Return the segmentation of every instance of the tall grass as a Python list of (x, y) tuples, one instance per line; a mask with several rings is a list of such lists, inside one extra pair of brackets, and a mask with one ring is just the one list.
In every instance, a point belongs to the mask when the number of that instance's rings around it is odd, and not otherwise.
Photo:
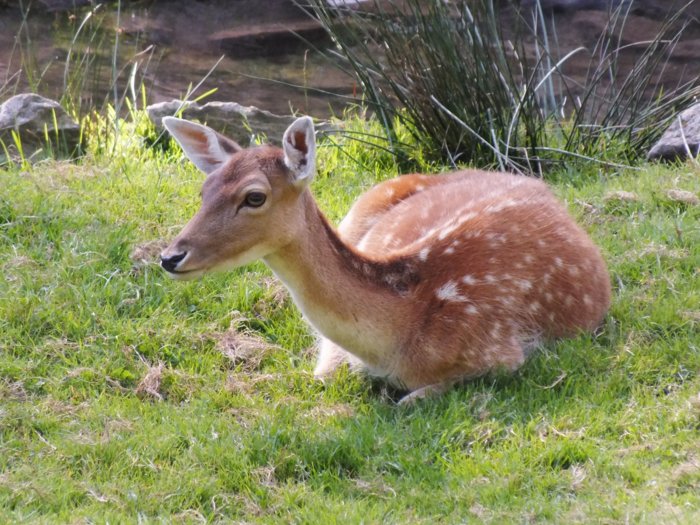
[[(109, 105), (119, 110), (126, 109), (125, 102), (128, 97), (133, 105), (141, 103), (140, 92), (153, 61), (157, 59), (154, 46), (141, 46), (138, 35), (126, 44), (121, 36), (120, 18), (122, 1), (117, 0), (109, 8), (99, 3), (64, 13), (53, 22), (43, 18), (39, 8), (32, 2), (20, 1), (16, 9), (20, 10), (22, 19), (15, 37), (15, 43), (10, 53), (6, 77), (0, 81), (0, 99), (6, 98), (22, 90), (27, 90), (58, 100), (65, 109), (77, 119), (94, 111), (103, 111)], [(40, 32), (50, 25), (55, 49), (48, 58), (39, 48)]]
[[(632, 3), (623, 3), (608, 12), (609, 20), (593, 49), (576, 48), (561, 56), (556, 44), (556, 30), (547, 20), (539, 3), (529, 12), (510, 5), (505, 11), (493, 0), (456, 0), (452, 2), (426, 2), (419, 0), (368, 2), (370, 8), (330, 7), (322, 0), (310, 0), (314, 12), (337, 44), (336, 53), (362, 86), (367, 103), (379, 116), (389, 136), (395, 135), (396, 121), (408, 126), (417, 140), (435, 156), (454, 164), (461, 162), (539, 173), (550, 164), (580, 158), (629, 163), (639, 158), (676, 115), (700, 94), (698, 76), (674, 86), (663, 86), (654, 80), (662, 78), (669, 59), (684, 29), (684, 15), (689, 3), (672, 10), (656, 35), (633, 46), (637, 53), (632, 67), (623, 72), (620, 59), (627, 46), (621, 44), (621, 34), (629, 18)], [(591, 65), (581, 83), (565, 74), (565, 65), (575, 54), (588, 53)], [(400, 143), (391, 146), (400, 154)]]

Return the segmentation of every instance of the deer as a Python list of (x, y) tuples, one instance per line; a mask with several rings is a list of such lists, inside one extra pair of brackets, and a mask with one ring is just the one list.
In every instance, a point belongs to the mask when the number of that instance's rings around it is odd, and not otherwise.
[(443, 394), (458, 383), (499, 370), (514, 371), (521, 367), (532, 350), (549, 340), (597, 330), (610, 306), (610, 277), (599, 249), (542, 180), (530, 176), (466, 169), (440, 174), (408, 174), (377, 184), (357, 200), (336, 230), (324, 216), (309, 188), (316, 171), (316, 141), (313, 120), (305, 115), (293, 121), (283, 134), (281, 147), (266, 145), (245, 148), (205, 125), (172, 117), (162, 119), (165, 127), (194, 165), (206, 174), (201, 193), (201, 207), (160, 256), (162, 268), (174, 279), (193, 279), (211, 271), (233, 269), (261, 259), (286, 286), (294, 303), (320, 336), (314, 376), (323, 381), (344, 364), (407, 392), (398, 403), (411, 404), (421, 398)]

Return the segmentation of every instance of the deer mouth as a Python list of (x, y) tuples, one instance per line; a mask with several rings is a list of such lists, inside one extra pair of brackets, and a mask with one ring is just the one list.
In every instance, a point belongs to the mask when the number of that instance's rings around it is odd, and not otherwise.
[(183, 270), (166, 270), (166, 274), (171, 278), (175, 280), (193, 280), (200, 277), (205, 273), (204, 270), (199, 269)]
[(178, 280), (191, 280), (200, 276), (205, 271), (201, 268), (179, 269), (186, 264), (190, 254), (190, 252), (185, 251), (174, 255), (169, 255), (165, 251), (161, 256), (161, 266), (170, 278)]

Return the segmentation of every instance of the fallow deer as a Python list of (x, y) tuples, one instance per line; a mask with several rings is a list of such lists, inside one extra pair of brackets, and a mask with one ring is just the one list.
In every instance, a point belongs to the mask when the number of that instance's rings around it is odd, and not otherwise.
[(360, 197), (336, 231), (326, 220), (308, 189), (315, 172), (316, 144), (312, 119), (303, 116), (292, 123), (283, 136), (282, 147), (262, 146), (245, 149), (206, 126), (174, 118), (165, 118), (163, 123), (193, 163), (208, 175), (202, 187), (202, 207), (161, 255), (162, 266), (173, 279), (190, 279), (212, 270), (237, 267), (261, 258), (290, 290), (293, 300), (321, 336), (320, 351), (314, 375), (324, 378), (344, 362), (409, 391), (403, 403), (444, 391), (455, 383), (501, 367), (513, 371), (522, 365), (529, 351), (544, 338), (570, 336), (597, 328), (610, 305), (610, 284), (606, 266), (597, 248), (540, 179), (467, 169), (440, 175), (406, 175), (379, 184)]

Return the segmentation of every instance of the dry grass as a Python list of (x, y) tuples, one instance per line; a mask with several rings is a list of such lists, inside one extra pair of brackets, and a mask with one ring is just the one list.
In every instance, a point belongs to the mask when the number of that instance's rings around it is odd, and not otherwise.
[(0, 381), (0, 399), (5, 399), (9, 400), (11, 399), (17, 401), (24, 401), (28, 399), (28, 395), (21, 381), (12, 381), (8, 382), (3, 380), (4, 381)]
[(690, 254), (689, 249), (683, 248), (670, 248), (669, 246), (660, 244), (655, 242), (651, 242), (639, 250), (634, 251), (635, 258), (642, 258), (650, 255), (672, 259), (686, 259)]
[(209, 337), (215, 341), (215, 346), (233, 365), (241, 367), (245, 371), (251, 371), (258, 370), (265, 357), (275, 350), (279, 350), (279, 347), (270, 343), (258, 334), (251, 330), (241, 327), (243, 320), (240, 316), (234, 316), (227, 331), (222, 333), (210, 335)]
[(260, 383), (264, 387), (266, 383), (278, 380), (282, 376), (279, 374), (255, 373), (239, 374), (241, 373), (233, 373), (228, 375), (225, 384), (225, 388), (228, 392), (243, 394), (250, 394), (258, 390)]
[(696, 205), (700, 204), (700, 200), (696, 194), (690, 191), (674, 189), (670, 189), (665, 193), (669, 200), (686, 204), (692, 205)]
[(129, 256), (132, 261), (137, 265), (158, 264), (160, 253), (167, 247), (168, 242), (164, 240), (153, 240), (138, 244), (134, 247)]
[(348, 404), (336, 404), (334, 405), (319, 405), (312, 408), (303, 414), (306, 417), (317, 420), (321, 420), (337, 418), (350, 418), (354, 416), (356, 412), (353, 406)]
[(161, 401), (163, 400), (163, 396), (160, 391), (165, 365), (161, 362), (154, 366), (150, 366), (146, 374), (141, 380), (135, 390), (135, 393), (141, 397), (149, 397)]
[(639, 201), (639, 196), (635, 193), (628, 191), (620, 190), (612, 191), (607, 193), (604, 197), (604, 202), (635, 202)]

